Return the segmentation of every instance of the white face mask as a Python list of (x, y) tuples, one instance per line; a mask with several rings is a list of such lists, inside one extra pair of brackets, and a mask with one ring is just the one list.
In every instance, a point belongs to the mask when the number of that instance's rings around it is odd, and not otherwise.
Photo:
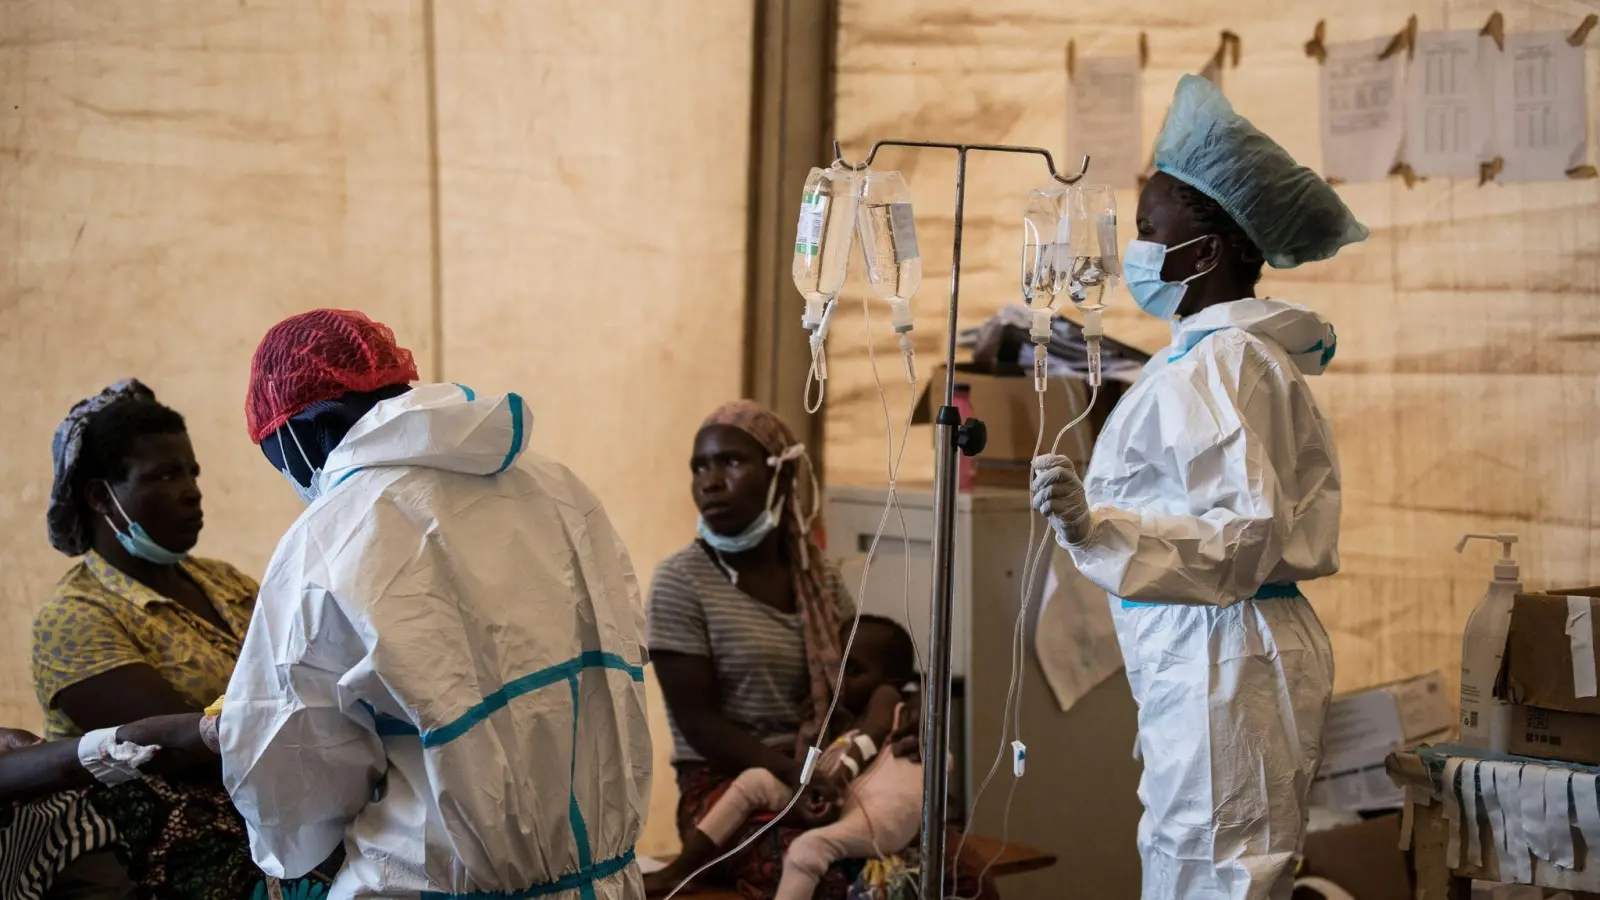
[[(293, 430), (291, 424), (286, 423), (276, 434), (285, 468), (280, 471), (304, 503), (309, 506), (322, 495), (322, 478), (323, 470), (311, 466), (309, 459)], [(301, 485), (293, 476), (289, 467), (286, 449), (282, 442), (282, 434), (285, 430), (289, 431), (292, 440), (311, 474), (309, 486)]]

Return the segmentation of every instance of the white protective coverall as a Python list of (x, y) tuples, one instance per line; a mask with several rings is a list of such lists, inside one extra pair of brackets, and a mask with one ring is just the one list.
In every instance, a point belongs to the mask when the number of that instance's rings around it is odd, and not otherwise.
[(458, 385), (430, 385), (377, 405), (358, 422), (327, 459), (323, 492), (282, 539), (269, 566), (219, 721), (224, 781), (249, 829), (253, 857), (264, 871), (278, 877), (300, 876), (324, 860), (343, 840), (347, 855), (330, 897), (643, 898), (633, 850), (649, 797), (651, 756), (643, 686), (643, 612), (631, 563), (596, 496), (565, 467), (525, 451), (531, 418), (517, 394), (478, 397)]
[(1138, 712), (1138, 749), (1145, 767), (1138, 793), (1146, 809), (1139, 830), (1144, 900), (1288, 900), (1306, 820), (1305, 800), (1321, 756), (1321, 734), (1333, 686), (1333, 659), (1326, 632), (1296, 584), (1337, 572), (1341, 480), (1332, 436), (1305, 379), (1322, 372), (1334, 351), (1333, 328), (1309, 309), (1274, 300), (1249, 299), (1213, 306), (1173, 324), (1173, 344), (1150, 361), (1143, 376), (1116, 407), (1098, 439), (1084, 484), (1094, 514), (1089, 539), (1068, 549), (1082, 574), (1107, 591)]

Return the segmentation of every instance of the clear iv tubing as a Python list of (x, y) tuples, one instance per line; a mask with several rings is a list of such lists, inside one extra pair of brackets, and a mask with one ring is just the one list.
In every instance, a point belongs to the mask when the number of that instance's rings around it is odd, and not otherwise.
[[(809, 341), (811, 349), (812, 359), (805, 388), (804, 403), (808, 414), (816, 414), (820, 409), (824, 398), (827, 373), (825, 342), (827, 334), (837, 303), (837, 298), (833, 297), (827, 303), (821, 321), (811, 333)], [(814, 382), (818, 387), (815, 403), (811, 398), (811, 387)]]
[[(870, 311), (866, 310), (866, 323), (869, 330), (868, 348), (874, 379), (884, 412), (890, 468), (887, 501), (877, 529), (867, 552), (857, 596), (864, 599), (871, 565), (892, 510), (899, 511), (907, 563), (903, 590), (907, 616), (909, 622), (910, 539), (897, 495), (897, 478), (909, 437), (917, 400), (916, 387), (911, 360), (907, 357), (906, 364), (912, 399), (899, 449), (895, 450), (885, 391), (877, 370), (874, 350), (870, 335)], [(825, 737), (841, 693), (847, 660), (858, 630), (864, 600), (858, 599), (849, 635), (843, 647), (830, 703), (818, 733), (818, 744), (809, 748), (800, 783), (787, 805), (773, 818), (734, 847), (701, 866), (679, 883), (663, 900), (670, 900), (706, 871), (741, 852), (784, 818), (805, 794), (816, 764), (821, 755), (820, 744)], [(913, 637), (913, 648), (921, 680), (920, 656)], [(830, 301), (829, 317), (834, 306)], [(920, 688), (926, 690), (925, 681)]]
[[(968, 810), (969, 827), (983, 794), (997, 773), (1012, 739), (1021, 741), (1020, 717), (1021, 695), (1025, 678), (1025, 668), (1022, 664), (1025, 640), (1025, 625), (1031, 597), (1051, 536), (1048, 529), (1035, 549), (1034, 544), (1036, 521), (1030, 514), (1019, 610), (1013, 630), (1011, 675), (1003, 711), (1001, 736), (996, 756)], [(1010, 814), (1020, 777), (1014, 776), (1004, 808), (1000, 847), (981, 870), (977, 883), (981, 887), (983, 880), (995, 862), (1008, 846)], [(1082, 413), (1058, 431), (1051, 447), (1052, 455), (1058, 451), (1060, 443), (1067, 433), (1086, 419), (1097, 401), (1099, 386), (1097, 378), (1092, 380), (1090, 398)], [(1036, 434), (1034, 457), (1039, 457), (1045, 431), (1044, 392), (1037, 383), (1040, 425)], [(955, 855), (956, 860), (964, 848), (967, 835), (965, 830)], [(1040, 346), (1036, 350), (1042, 356), (1046, 347)], [(952, 900), (977, 900), (956, 897)]]

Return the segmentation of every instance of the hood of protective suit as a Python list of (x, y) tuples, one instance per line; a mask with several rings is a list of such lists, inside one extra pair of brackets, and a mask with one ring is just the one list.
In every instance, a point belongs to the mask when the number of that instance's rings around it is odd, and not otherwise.
[(650, 741), (645, 711), (643, 610), (630, 560), (596, 495), (563, 465), (526, 451), (531, 417), (516, 394), (479, 396), (457, 385), (428, 385), (374, 406), (328, 456), (321, 493), (283, 537), (261, 582), (259, 599), (228, 689), (219, 725), (224, 783), (249, 829), (253, 858), (268, 875), (295, 877), (318, 865), (341, 843), (348, 853), (329, 897), (512, 896), (613, 900), (642, 896), (633, 850), (650, 792)]
[(1173, 323), (1173, 345), (1168, 353), (1171, 359), (1179, 359), (1207, 336), (1227, 328), (1239, 328), (1282, 347), (1303, 375), (1323, 375), (1338, 349), (1339, 339), (1330, 322), (1310, 309), (1277, 299), (1252, 297), (1228, 303), (1219, 303)]
[(1308, 375), (1321, 375), (1336, 354), (1337, 338), (1333, 326), (1316, 312), (1305, 307), (1270, 298), (1248, 298), (1242, 300), (1214, 305), (1194, 315), (1174, 321), (1172, 325), (1173, 340), (1168, 358), (1174, 360), (1181, 357), (1207, 336), (1224, 329), (1237, 328), (1272, 342), (1285, 350), (1301, 373)]
[(357, 422), (328, 457), (323, 478), (332, 487), (356, 471), (372, 467), (414, 466), (472, 475), (490, 475), (509, 470), (526, 450), (533, 419), (521, 397), (514, 393), (482, 397), (457, 385), (443, 384), (422, 387), (377, 405)]

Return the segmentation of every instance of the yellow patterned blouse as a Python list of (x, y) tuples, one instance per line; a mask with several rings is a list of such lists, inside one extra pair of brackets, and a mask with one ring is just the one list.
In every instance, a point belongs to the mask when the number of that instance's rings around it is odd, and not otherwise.
[(83, 734), (64, 713), (51, 707), (53, 699), (65, 688), (121, 666), (143, 663), (152, 667), (198, 710), (224, 694), (256, 602), (258, 583), (225, 562), (194, 558), (182, 562), (183, 571), (201, 588), (232, 633), (224, 632), (178, 603), (160, 595), (128, 577), (91, 551), (63, 577), (33, 623), (32, 666), (36, 693), (46, 712), (46, 738), (57, 739)]

